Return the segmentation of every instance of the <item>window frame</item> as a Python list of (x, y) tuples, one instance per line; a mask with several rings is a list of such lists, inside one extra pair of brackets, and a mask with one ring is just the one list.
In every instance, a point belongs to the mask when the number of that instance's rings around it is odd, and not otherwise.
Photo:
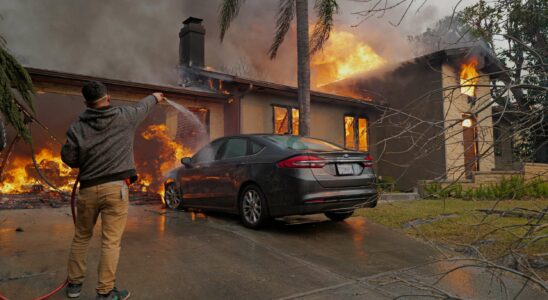
[[(343, 125), (343, 144), (344, 148), (357, 151), (363, 151), (360, 148), (359, 124), (359, 119), (365, 119), (366, 123), (365, 140), (366, 138), (365, 144), (367, 148), (364, 152), (370, 152), (370, 147), (369, 140), (370, 142), (369, 117), (365, 114), (355, 114), (350, 113), (344, 114), (342, 119)], [(346, 147), (347, 143), (346, 136), (346, 124), (345, 122), (347, 117), (351, 117), (354, 118), (353, 123), (353, 128), (354, 134), (353, 138), (354, 142), (354, 148), (352, 149)]]
[[(293, 121), (293, 109), (297, 110), (299, 113), (299, 125), (300, 123), (300, 116), (301, 116), (299, 107), (298, 106), (288, 105), (275, 104), (271, 104), (272, 108), (272, 115), (273, 133), (276, 134), (283, 134), (297, 135), (295, 134), (294, 134)], [(281, 108), (286, 110), (288, 118), (287, 119), (288, 124), (287, 129), (288, 127), (288, 132), (286, 133), (277, 133), (276, 130), (276, 116), (275, 112), (276, 108)]]
[[(234, 159), (238, 159), (244, 157), (250, 156), (251, 150), (251, 146), (250, 142), (251, 142), (249, 138), (241, 137), (227, 137), (229, 138), (225, 138), (225, 140), (222, 146), (219, 150), (216, 161), (225, 161)], [(227, 158), (223, 158), (224, 153), (228, 144), (230, 140), (234, 140), (232, 139), (237, 139), (244, 140), (246, 143), (246, 151), (244, 155), (240, 156)]]
[[(251, 139), (248, 139), (248, 156), (252, 156), (257, 155), (263, 151), (266, 147), (266, 146), (262, 144)], [(253, 153), (253, 144), (257, 145), (261, 148), (255, 153)]]
[[(222, 150), (223, 150), (227, 141), (227, 138), (219, 138), (209, 143), (205, 146), (203, 147), (196, 153), (191, 157), (191, 160), (192, 164), (196, 164), (199, 165), (205, 163), (212, 163), (219, 160), (220, 152)], [(213, 160), (209, 161), (204, 161), (196, 162), (194, 161), (196, 156), (197, 156), (209, 146), (216, 142), (220, 143), (219, 147), (214, 155)]]

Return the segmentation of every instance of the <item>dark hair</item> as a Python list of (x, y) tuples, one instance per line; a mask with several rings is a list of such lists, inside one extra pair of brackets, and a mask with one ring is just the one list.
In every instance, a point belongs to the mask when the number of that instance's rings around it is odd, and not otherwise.
[(83, 87), (82, 88), (82, 94), (87, 102), (93, 103), (95, 101), (107, 95), (107, 89), (101, 82), (97, 81), (90, 81), (86, 83), (85, 83)]

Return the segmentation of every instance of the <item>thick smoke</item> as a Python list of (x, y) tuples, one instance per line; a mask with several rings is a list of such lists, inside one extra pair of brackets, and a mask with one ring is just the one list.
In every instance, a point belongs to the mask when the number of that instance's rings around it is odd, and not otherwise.
[[(33, 1), (29, 0), (5, 0), (0, 3), (0, 34), (7, 40), (9, 48), (25, 65), (40, 68), (148, 83), (177, 84), (176, 65), (178, 61), (178, 33), (184, 20), (189, 16), (202, 17), (207, 31), (206, 48), (206, 64), (216, 69), (240, 75), (288, 84), (296, 84), (296, 65), (295, 28), (290, 31), (275, 61), (269, 60), (267, 53), (275, 28), (275, 16), (279, 0), (249, 0), (245, 2), (238, 18), (232, 25), (224, 42), (220, 44), (217, 17), (220, 0), (192, 1), (188, 0), (140, 1), (121, 0), (111, 1), (103, 0), (99, 1), (77, 0), (68, 1), (52, 0)], [(409, 58), (413, 55), (406, 36), (420, 33), (430, 23), (448, 10), (437, 1), (430, 1), (417, 13), (413, 10), (399, 27), (391, 26), (388, 21), (398, 19), (404, 7), (389, 12), (381, 19), (373, 18), (353, 28), (360, 20), (352, 13), (367, 7), (365, 3), (340, 0), (341, 12), (336, 17), (336, 29), (352, 32), (357, 35), (388, 61), (398, 62)], [(311, 25), (315, 19), (311, 8)]]

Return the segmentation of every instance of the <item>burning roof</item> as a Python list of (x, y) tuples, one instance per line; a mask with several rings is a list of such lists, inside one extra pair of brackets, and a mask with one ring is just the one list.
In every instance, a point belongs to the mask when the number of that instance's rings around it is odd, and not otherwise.
[[(412, 64), (422, 65), (430, 70), (440, 72), (439, 64), (443, 62), (448, 62), (456, 67), (460, 81), (463, 86), (461, 90), (462, 93), (473, 97), (475, 87), (473, 85), (477, 84), (478, 80), (479, 70), (493, 78), (499, 78), (506, 81), (504, 67), (492, 53), (482, 47), (466, 47), (464, 48), (458, 48), (442, 50), (418, 57), (396, 65), (390, 65), (386, 64), (379, 72), (363, 73), (359, 73), (346, 79), (334, 82), (323, 86), (322, 89), (329, 92), (354, 97), (369, 97), (376, 98), (378, 91), (374, 91), (374, 83), (370, 87), (369, 81), (373, 82), (377, 81), (394, 80), (393, 75), (401, 67)], [(382, 102), (382, 98), (377, 100)]]
[(333, 31), (329, 39), (323, 49), (319, 52), (313, 55), (311, 59), (312, 81), (312, 85), (318, 88), (337, 81), (343, 80), (352, 76), (370, 71), (378, 68), (386, 63), (385, 59), (380, 56), (368, 45), (360, 40), (352, 33), (343, 31)]

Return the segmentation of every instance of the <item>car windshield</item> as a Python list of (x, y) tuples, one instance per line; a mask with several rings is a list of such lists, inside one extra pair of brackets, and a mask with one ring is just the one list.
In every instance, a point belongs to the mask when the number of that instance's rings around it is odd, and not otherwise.
[(345, 149), (335, 144), (330, 143), (326, 141), (310, 138), (288, 135), (278, 136), (266, 136), (266, 138), (288, 149), (314, 151), (322, 152), (341, 151)]

